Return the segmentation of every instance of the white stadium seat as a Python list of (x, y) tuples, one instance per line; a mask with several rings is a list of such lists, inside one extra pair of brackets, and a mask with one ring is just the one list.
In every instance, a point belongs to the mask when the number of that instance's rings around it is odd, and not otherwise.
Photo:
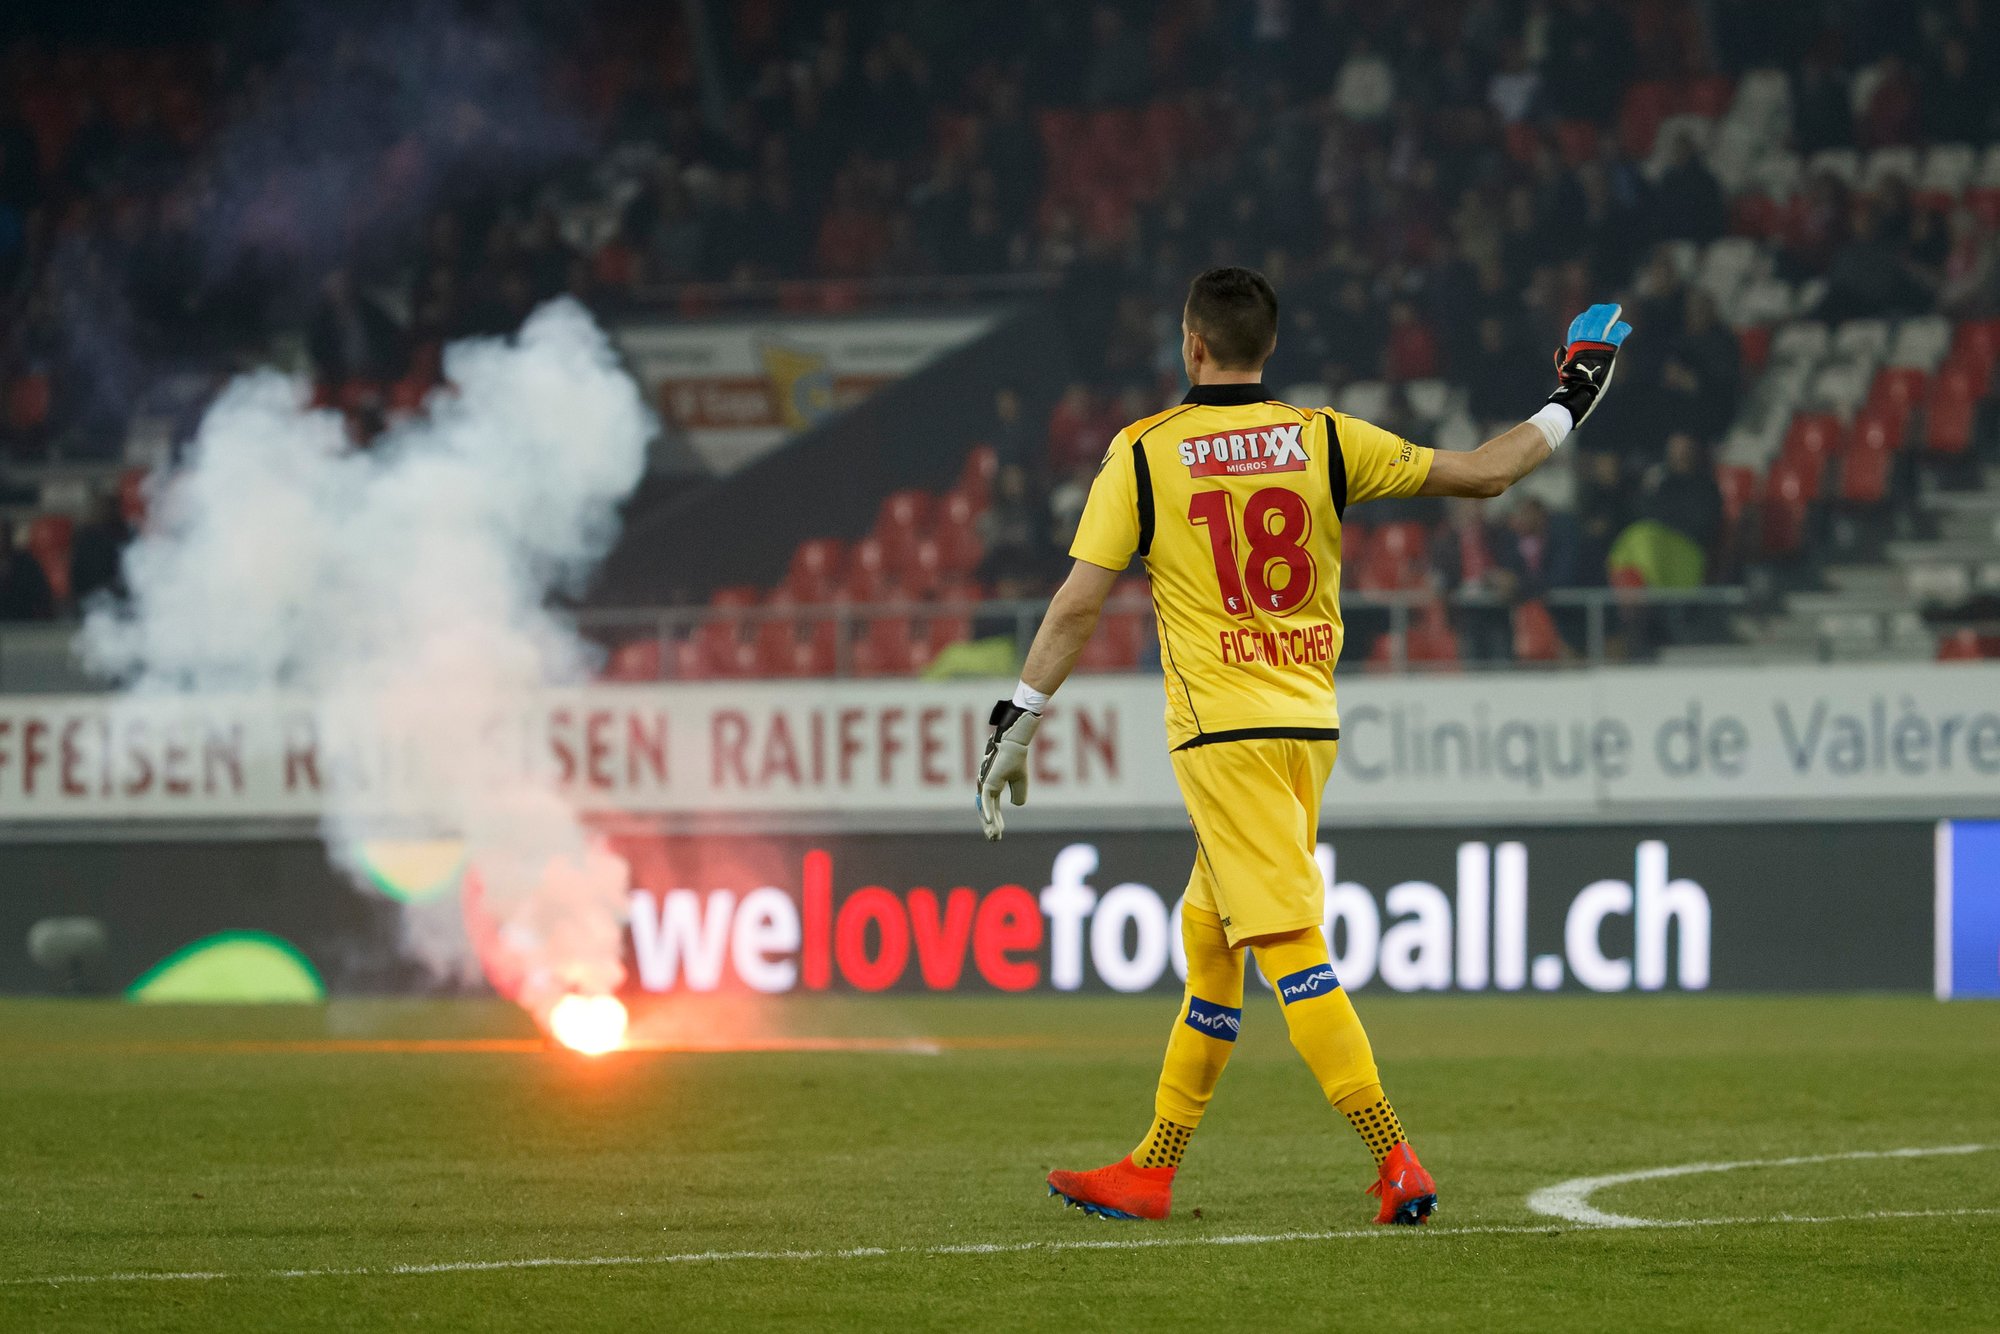
[(1771, 355), (1774, 362), (1815, 362), (1826, 356), (1831, 344), (1831, 336), (1826, 324), (1817, 321), (1801, 320), (1786, 325), (1779, 329), (1773, 339)]
[(1874, 367), (1865, 361), (1835, 361), (1824, 366), (1814, 374), (1805, 400), (1810, 407), (1833, 412), (1850, 419), (1866, 399)]
[(1918, 176), (1918, 161), (1915, 149), (1905, 146), (1879, 148), (1868, 155), (1864, 167), (1862, 181), (1863, 188), (1877, 192), (1893, 177), (1913, 186)]
[(1857, 150), (1843, 147), (1823, 149), (1813, 154), (1806, 164), (1807, 175), (1824, 173), (1829, 174), (1851, 187), (1858, 186), (1860, 173), (1860, 159)]
[(1303, 382), (1291, 385), (1283, 391), (1283, 402), (1311, 409), (1328, 405), (1331, 401), (1331, 391), (1324, 382)]
[(1340, 393), (1337, 408), (1343, 413), (1377, 424), (1386, 418), (1391, 401), (1390, 387), (1381, 381), (1356, 381), (1346, 386)]
[(1952, 334), (1951, 324), (1944, 317), (1932, 315), (1905, 319), (1899, 325), (1891, 342), (1887, 359), (1890, 366), (1922, 369), (1927, 372), (1934, 371), (1948, 352)]
[(1787, 200), (1798, 192), (1804, 175), (1803, 161), (1797, 153), (1785, 151), (1773, 151), (1765, 154), (1758, 160), (1753, 170), (1753, 178), (1757, 187), (1775, 199)]
[(1982, 188), (1991, 188), (2000, 187), (2000, 142), (1986, 147), (1981, 157), (1974, 184)]
[(1737, 295), (1731, 316), (1732, 323), (1739, 327), (1753, 325), (1776, 324), (1791, 318), (1795, 314), (1796, 299), (1792, 285), (1776, 278), (1764, 278), (1746, 285)]
[(1449, 415), (1452, 407), (1452, 387), (1445, 381), (1438, 379), (1412, 380), (1404, 386), (1405, 395), (1412, 412), (1421, 422), (1439, 422)]
[(1916, 182), (1920, 191), (1956, 195), (1963, 193), (1970, 185), (1977, 162), (1976, 152), (1969, 144), (1935, 144), (1926, 153)]
[(1887, 354), (1890, 341), (1890, 329), (1887, 321), (1879, 319), (1851, 319), (1838, 326), (1834, 336), (1832, 346), (1835, 356), (1844, 360), (1860, 360), (1865, 358), (1878, 364)]

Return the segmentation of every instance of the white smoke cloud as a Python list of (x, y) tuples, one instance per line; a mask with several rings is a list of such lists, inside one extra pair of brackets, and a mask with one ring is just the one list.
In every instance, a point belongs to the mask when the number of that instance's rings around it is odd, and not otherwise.
[[(205, 417), (184, 464), (160, 486), (153, 520), (126, 556), (129, 603), (92, 612), (81, 640), (87, 665), (123, 681), (134, 698), (284, 690), (312, 700), (321, 740), (325, 838), (331, 857), (358, 873), (364, 840), (390, 832), (463, 837), (497, 939), (483, 951), (489, 972), (539, 1015), (565, 991), (605, 991), (618, 984), (627, 868), (589, 836), (543, 755), (508, 742), (546, 687), (581, 681), (588, 665), (582, 643), (547, 604), (551, 592), (579, 590), (615, 536), (618, 505), (639, 480), (654, 422), (601, 332), (578, 304), (562, 299), (536, 311), (515, 339), (466, 341), (446, 349), (446, 381), (419, 418), (393, 428), (365, 451), (350, 445), (338, 414), (308, 408), (306, 383), (271, 371), (243, 376), (224, 391)], [(409, 914), (412, 947), (445, 977), (475, 968), (455, 903)], [(379, 766), (341, 765), (338, 756), (381, 758)]]

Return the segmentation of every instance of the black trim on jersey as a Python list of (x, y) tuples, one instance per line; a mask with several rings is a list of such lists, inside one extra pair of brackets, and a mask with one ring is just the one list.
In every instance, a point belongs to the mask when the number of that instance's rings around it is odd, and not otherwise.
[(1327, 459), (1329, 490), (1337, 517), (1344, 519), (1344, 511), (1348, 501), (1348, 473), (1336, 423), (1332, 414), (1328, 412), (1320, 414), (1326, 416), (1328, 444)]
[(1185, 407), (1180, 410), (1163, 416), (1135, 439), (1132, 448), (1133, 452), (1139, 529), (1139, 541), (1136, 554), (1143, 559), (1148, 555), (1155, 530), (1155, 506), (1148, 460), (1143, 448), (1144, 439), (1153, 431), (1189, 410)]
[(1340, 729), (1288, 726), (1232, 729), (1209, 733), (1202, 733), (1173, 749), (1180, 750), (1222, 742), (1269, 739), (1339, 740)]
[(1143, 449), (1143, 436), (1140, 441), (1135, 441), (1132, 447), (1139, 530), (1137, 554), (1142, 560), (1148, 556), (1155, 532), (1155, 501), (1147, 457)]
[(1262, 383), (1229, 383), (1192, 386), (1182, 402), (1187, 405), (1216, 406), (1220, 407), (1243, 406), (1273, 401)]

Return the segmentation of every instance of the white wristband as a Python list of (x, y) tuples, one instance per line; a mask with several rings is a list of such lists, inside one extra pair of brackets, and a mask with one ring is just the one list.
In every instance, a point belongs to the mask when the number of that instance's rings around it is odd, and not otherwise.
[(1574, 424), (1572, 413), (1560, 403), (1547, 403), (1527, 420), (1542, 432), (1551, 450), (1555, 450), (1572, 429)]
[(1044, 711), (1050, 696), (1031, 687), (1023, 680), (1018, 682), (1014, 692), (1012, 701), (1015, 706), (1033, 714), (1039, 715)]

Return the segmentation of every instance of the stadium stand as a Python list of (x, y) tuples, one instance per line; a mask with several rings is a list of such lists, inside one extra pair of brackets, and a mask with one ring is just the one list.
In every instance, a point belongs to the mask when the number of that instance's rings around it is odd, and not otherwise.
[[(1051, 274), (1077, 361), (1045, 422), (972, 452), (950, 489), (885, 494), (870, 533), (846, 543), (802, 520), (786, 575), (775, 587), (717, 589), (659, 636), (616, 644), (607, 671), (620, 679), (924, 671), (951, 645), (1011, 634), (1004, 598), (1040, 595), (1060, 568), (1059, 538), (1109, 434), (1178, 393), (1178, 297), (1191, 271), (1217, 260), (1270, 269), (1287, 301), (1273, 384), (1445, 447), (1464, 448), (1529, 406), (1561, 313), (1615, 290), (1636, 326), (1616, 397), (1502, 520), (1441, 537), (1434, 508), (1385, 506), (1347, 528), (1358, 663), (1558, 662), (1598, 647), (1566, 590), (1688, 586), (1741, 590), (1740, 606), (1615, 616), (1608, 651), (1696, 660), (1967, 655), (1995, 642), (1978, 612), (2000, 587), (1993, 376), (2000, 349), (2000, 23), (1983, 5), (1559, 0), (1550, 4), (1028, 4), (898, 8), (772, 0), (728, 7), (715, 73), (704, 81), (677, 15), (607, 2), (544, 42), (564, 52), (540, 111), (576, 129), (587, 149), (529, 156), (531, 170), (441, 189), (433, 207), (372, 229), (365, 244), (312, 255), (312, 288), (192, 283), (186, 251), (229, 219), (174, 181), (223, 161), (293, 92), (354, 74), (307, 61), (270, 66), (265, 103), (218, 102), (207, 70), (256, 64), (267, 34), (250, 21), (194, 48), (150, 49), (107, 34), (53, 51), (16, 44), (0, 126), (0, 434), (22, 559), (35, 561), (53, 595), (0, 602), (8, 616), (73, 606), (70, 528), (97, 493), (120, 493), (134, 522), (155, 386), (108, 376), (63, 323), (78, 301), (111, 292), (151, 370), (202, 384), (253, 350), (296, 347), (361, 437), (422, 400), (446, 338), (509, 328), (537, 300), (565, 290), (601, 306), (699, 313), (775, 284), (777, 311), (824, 313), (891, 299), (892, 279), (1015, 271)], [(1089, 666), (1103, 671), (1149, 662), (1151, 634), (1134, 588)], [(1643, 524), (1669, 531), (1695, 555), (1669, 568), (1629, 535)], [(385, 139), (356, 178), (379, 186), (416, 146)], [(490, 85), (470, 78), (460, 104), (491, 115)]]

